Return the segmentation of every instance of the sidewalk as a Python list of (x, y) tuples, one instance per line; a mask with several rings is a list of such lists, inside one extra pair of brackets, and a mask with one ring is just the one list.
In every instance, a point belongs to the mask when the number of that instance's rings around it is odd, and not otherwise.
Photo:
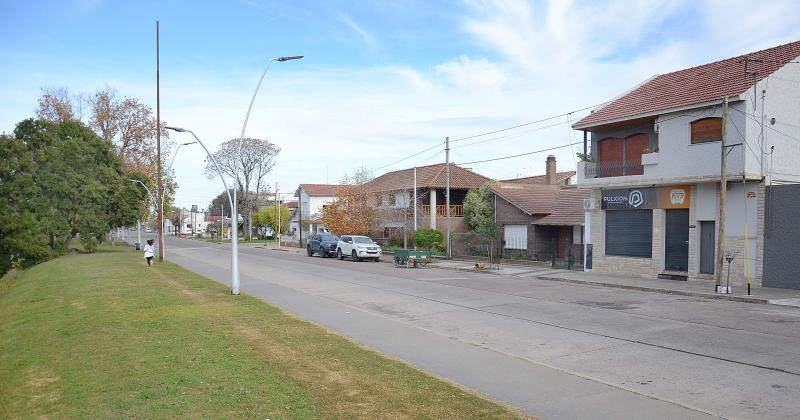
[[(720, 294), (714, 293), (714, 282), (709, 280), (700, 280), (680, 281), (642, 278), (638, 277), (602, 274), (595, 273), (516, 265), (502, 265), (481, 270), (478, 272), (543, 280), (602, 286), (671, 294), (753, 303), (800, 307), (800, 290), (756, 287), (751, 288), (751, 296), (747, 295), (746, 286), (732, 285), (734, 293), (728, 294)], [(470, 261), (446, 260), (436, 260), (434, 267), (462, 271), (476, 272), (474, 262)]]

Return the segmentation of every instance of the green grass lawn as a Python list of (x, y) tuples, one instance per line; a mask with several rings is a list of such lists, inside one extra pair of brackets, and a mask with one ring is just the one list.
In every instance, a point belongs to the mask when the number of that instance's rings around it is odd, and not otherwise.
[(0, 417), (105, 418), (113, 417), (272, 418), (513, 418), (521, 415), (402, 363), (382, 356), (318, 326), (297, 319), (250, 296), (230, 296), (226, 287), (167, 262), (148, 269), (139, 252), (129, 251), (129, 247), (107, 247), (95, 254), (64, 256), (0, 280)]

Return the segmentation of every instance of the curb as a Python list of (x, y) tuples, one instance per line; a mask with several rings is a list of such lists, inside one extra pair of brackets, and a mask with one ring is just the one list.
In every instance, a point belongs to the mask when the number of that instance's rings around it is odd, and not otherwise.
[[(540, 276), (528, 276), (524, 278), (533, 278), (541, 280), (576, 284), (580, 284), (612, 288), (676, 295), (698, 297), (708, 299), (733, 301), (746, 303), (763, 304), (771, 304), (770, 299), (744, 296), (733, 296), (717, 294), (677, 290), (640, 286), (599, 282), (587, 280), (568, 279), (566, 278), (542, 275)], [(470, 268), (434, 266), (434, 268), (456, 271), (475, 273), (482, 273), (503, 276), (521, 277), (513, 274), (505, 274), (490, 270), (482, 271), (477, 271)]]

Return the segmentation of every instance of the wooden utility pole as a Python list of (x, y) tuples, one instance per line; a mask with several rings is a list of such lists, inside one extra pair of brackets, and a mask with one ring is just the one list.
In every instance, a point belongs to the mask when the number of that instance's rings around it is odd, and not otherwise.
[(715, 277), (716, 287), (718, 290), (722, 283), (722, 275), (724, 255), (724, 241), (726, 217), (727, 191), (727, 135), (728, 113), (728, 98), (725, 97), (723, 103), (722, 131), (721, 142), (720, 196), (719, 207), (717, 248), (716, 252)]

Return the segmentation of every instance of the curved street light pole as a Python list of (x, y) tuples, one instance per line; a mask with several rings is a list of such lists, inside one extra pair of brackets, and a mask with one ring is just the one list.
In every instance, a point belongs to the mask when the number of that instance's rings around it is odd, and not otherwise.
[[(234, 190), (231, 207), (232, 209), (232, 216), (235, 220), (235, 224), (233, 224), (232, 239), (232, 281), (231, 294), (238, 295), (240, 292), (240, 287), (238, 264), (238, 230), (237, 193), (236, 189), (237, 185), (234, 185)], [(236, 160), (234, 162), (234, 176), (238, 171), (238, 162), (241, 158), (241, 152), (242, 144), (250, 114), (256, 97), (265, 76), (272, 62), (277, 61), (281, 62), (300, 59), (304, 56), (285, 56), (283, 57), (273, 58), (268, 61), (259, 79), (256, 87), (254, 91), (246, 114), (238, 144)]]
[[(166, 129), (178, 132), (189, 132), (203, 148), (214, 165), (223, 183), (224, 187), (229, 199), (229, 202), (233, 208), (234, 199), (231, 196), (230, 190), (228, 187), (223, 174), (213, 156), (205, 145), (196, 135), (193, 131), (186, 129), (177, 127), (167, 126)], [(232, 291), (233, 289), (233, 285), (236, 284), (236, 288), (238, 291), (238, 266), (237, 262), (238, 254), (232, 253), (231, 274), (231, 279)], [(239, 223), (237, 219), (235, 223)]]
[[(134, 179), (128, 179), (128, 181), (139, 184), (144, 187), (148, 194), (151, 200), (154, 207), (158, 209), (157, 203), (156, 199), (153, 194), (146, 185), (142, 181)], [(140, 222), (141, 221), (137, 220), (137, 232), (138, 243), (141, 244)]]

